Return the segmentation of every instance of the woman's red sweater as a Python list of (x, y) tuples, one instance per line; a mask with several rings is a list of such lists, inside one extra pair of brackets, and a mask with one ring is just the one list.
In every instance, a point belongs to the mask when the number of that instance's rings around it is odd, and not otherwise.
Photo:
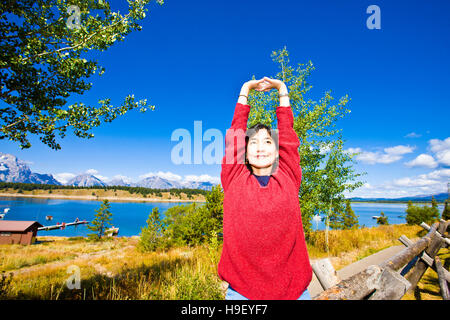
[(250, 106), (237, 103), (231, 127), (226, 134), (226, 146), (222, 164), (221, 181), (224, 192), (223, 211), (223, 247), (218, 269), (219, 278), (225, 281), (240, 294), (252, 300), (294, 300), (299, 298), (312, 279), (312, 271), (306, 246), (302, 224), (298, 195), (301, 183), (302, 174), (298, 149), (300, 143), (297, 135), (293, 128), (293, 115), (291, 107), (277, 107), (276, 112), (278, 124), (279, 152), (279, 164), (266, 187), (262, 187), (244, 164), (245, 143), (245, 134)]

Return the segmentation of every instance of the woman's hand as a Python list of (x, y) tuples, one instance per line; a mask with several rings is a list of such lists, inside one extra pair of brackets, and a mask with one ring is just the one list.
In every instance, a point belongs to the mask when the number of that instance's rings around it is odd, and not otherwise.
[[(250, 80), (244, 83), (241, 89), (239, 99), (238, 97), (238, 102), (242, 104), (247, 104), (247, 99), (249, 91), (253, 89), (260, 92), (266, 92), (272, 89), (276, 89), (279, 91), (287, 92), (286, 86), (281, 80), (268, 78), (269, 77), (265, 77), (259, 80)], [(282, 97), (280, 100), (280, 105), (285, 105), (285, 104), (289, 105), (289, 101), (288, 97)]]
[(264, 80), (260, 85), (261, 90), (257, 90), (260, 91), (264, 91), (264, 92), (268, 91), (272, 89), (280, 90), (285, 85), (281, 80), (268, 78), (269, 77), (264, 77), (263, 80)]
[(258, 91), (261, 91), (262, 85), (264, 82), (265, 81), (263, 77), (262, 79), (258, 80), (251, 80), (247, 81), (244, 85), (245, 86), (250, 90), (254, 89)]

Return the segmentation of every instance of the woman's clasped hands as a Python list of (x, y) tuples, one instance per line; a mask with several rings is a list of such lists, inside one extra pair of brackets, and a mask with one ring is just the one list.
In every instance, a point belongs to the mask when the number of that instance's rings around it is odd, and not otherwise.
[(253, 89), (260, 92), (266, 92), (272, 89), (276, 89), (279, 90), (283, 83), (281, 80), (268, 78), (269, 77), (263, 77), (262, 79), (258, 80), (251, 80), (245, 83), (247, 84), (249, 89)]

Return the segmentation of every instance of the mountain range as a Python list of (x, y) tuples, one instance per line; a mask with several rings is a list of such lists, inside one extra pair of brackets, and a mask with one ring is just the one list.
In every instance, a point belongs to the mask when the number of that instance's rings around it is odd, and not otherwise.
[[(40, 184), (67, 185), (86, 187), (99, 186), (99, 187), (110, 186), (118, 186), (141, 187), (156, 189), (187, 188), (190, 189), (200, 189), (210, 191), (215, 184), (208, 182), (184, 181), (183, 182), (162, 178), (158, 176), (153, 176), (147, 177), (137, 182), (127, 182), (122, 179), (114, 179), (108, 182), (105, 182), (91, 174), (84, 173), (76, 176), (64, 184), (55, 179), (51, 174), (41, 174), (32, 172), (26, 163), (13, 155), (0, 152), (0, 181), (5, 182), (31, 183)], [(427, 202), (431, 201), (431, 197), (434, 196), (437, 201), (445, 201), (448, 196), (447, 192), (433, 195), (422, 195), (398, 198), (367, 198), (355, 197), (349, 199), (356, 201), (421, 201)]]
[(99, 187), (110, 186), (119, 186), (142, 187), (156, 189), (186, 188), (191, 189), (200, 189), (210, 191), (215, 184), (208, 182), (184, 181), (182, 182), (174, 180), (165, 179), (158, 176), (153, 176), (147, 177), (137, 182), (126, 182), (122, 179), (114, 179), (108, 182), (105, 182), (93, 175), (85, 173), (75, 176), (64, 184), (55, 179), (52, 174), (41, 174), (32, 172), (26, 163), (13, 155), (0, 152), (0, 182), (7, 182), (28, 183), (41, 184), (66, 185), (86, 187), (99, 186)]
[(403, 202), (410, 201), (417, 202), (421, 201), (426, 202), (431, 202), (433, 196), (438, 202), (446, 201), (444, 200), (448, 199), (448, 193), (438, 193), (440, 194), (428, 195), (421, 195), (405, 197), (397, 198), (364, 198), (358, 197), (350, 198), (350, 200), (355, 201), (377, 201), (381, 202), (386, 201), (396, 201)]

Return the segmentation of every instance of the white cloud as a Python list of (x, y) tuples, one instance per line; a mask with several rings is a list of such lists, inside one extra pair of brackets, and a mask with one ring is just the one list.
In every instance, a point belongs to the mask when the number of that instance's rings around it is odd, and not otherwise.
[(167, 172), (158, 171), (157, 173), (151, 172), (139, 176), (140, 179), (144, 179), (148, 177), (156, 176), (161, 178), (170, 180), (181, 181), (182, 179), (182, 177), (169, 171)]
[(76, 174), (70, 173), (56, 173), (58, 174), (53, 174), (54, 178), (58, 181), (64, 184), (68, 182), (68, 181), (76, 176)]
[(418, 176), (419, 178), (424, 179), (431, 179), (438, 180), (444, 183), (450, 178), (450, 169), (441, 169), (439, 170), (435, 170), (427, 174), (422, 174)]
[(405, 178), (395, 179), (393, 182), (394, 185), (402, 187), (416, 187), (431, 186), (440, 184), (440, 182), (436, 180), (429, 179), (423, 178), (418, 178), (403, 177)]
[(89, 169), (85, 171), (85, 173), (93, 175), (97, 174), (99, 172), (95, 169)]
[(351, 153), (357, 153), (362, 152), (362, 149), (360, 148), (349, 148), (345, 150), (344, 151), (344, 152)]
[(444, 140), (434, 139), (429, 140), (429, 143), (431, 151), (435, 153), (435, 156), (438, 162), (446, 166), (450, 166), (450, 137), (449, 137)]
[(435, 168), (439, 165), (438, 164), (432, 156), (425, 154), (421, 154), (418, 156), (413, 160), (405, 163), (406, 166), (409, 167), (422, 167)]
[(434, 139), (429, 140), (429, 143), (432, 151), (437, 153), (438, 152), (448, 150), (450, 149), (450, 137), (449, 137), (444, 140)]
[(383, 150), (387, 153), (385, 154), (400, 155), (401, 155), (409, 153), (412, 153), (415, 148), (416, 147), (413, 147), (400, 145), (394, 147), (386, 148)]
[(373, 184), (366, 183), (361, 187), (351, 193), (344, 193), (345, 197), (384, 198), (396, 198), (401, 197), (442, 193), (447, 191), (447, 183), (450, 177), (450, 169), (443, 169), (439, 170), (435, 170), (429, 173), (420, 175), (413, 177), (404, 177), (399, 179), (395, 179), (391, 181), (386, 181), (380, 184), (373, 185)]
[(412, 132), (408, 134), (404, 137), (409, 138), (418, 138), (422, 136), (421, 134), (418, 134), (414, 132)]
[(376, 152), (364, 151), (360, 148), (350, 148), (345, 151), (352, 153), (360, 153), (355, 159), (364, 163), (371, 164), (375, 164), (379, 163), (386, 164), (392, 163), (401, 159), (402, 159), (403, 155), (408, 153), (412, 153), (415, 147), (399, 145), (398, 146), (386, 148), (383, 149), (383, 152), (377, 151)]
[(441, 152), (438, 154), (436, 154), (436, 157), (439, 163), (444, 164), (442, 165), (450, 166), (450, 150), (446, 150), (442, 152)]
[(218, 177), (213, 177), (206, 174), (204, 174), (199, 176), (193, 175), (185, 175), (185, 181), (202, 182), (220, 183), (220, 178)]

